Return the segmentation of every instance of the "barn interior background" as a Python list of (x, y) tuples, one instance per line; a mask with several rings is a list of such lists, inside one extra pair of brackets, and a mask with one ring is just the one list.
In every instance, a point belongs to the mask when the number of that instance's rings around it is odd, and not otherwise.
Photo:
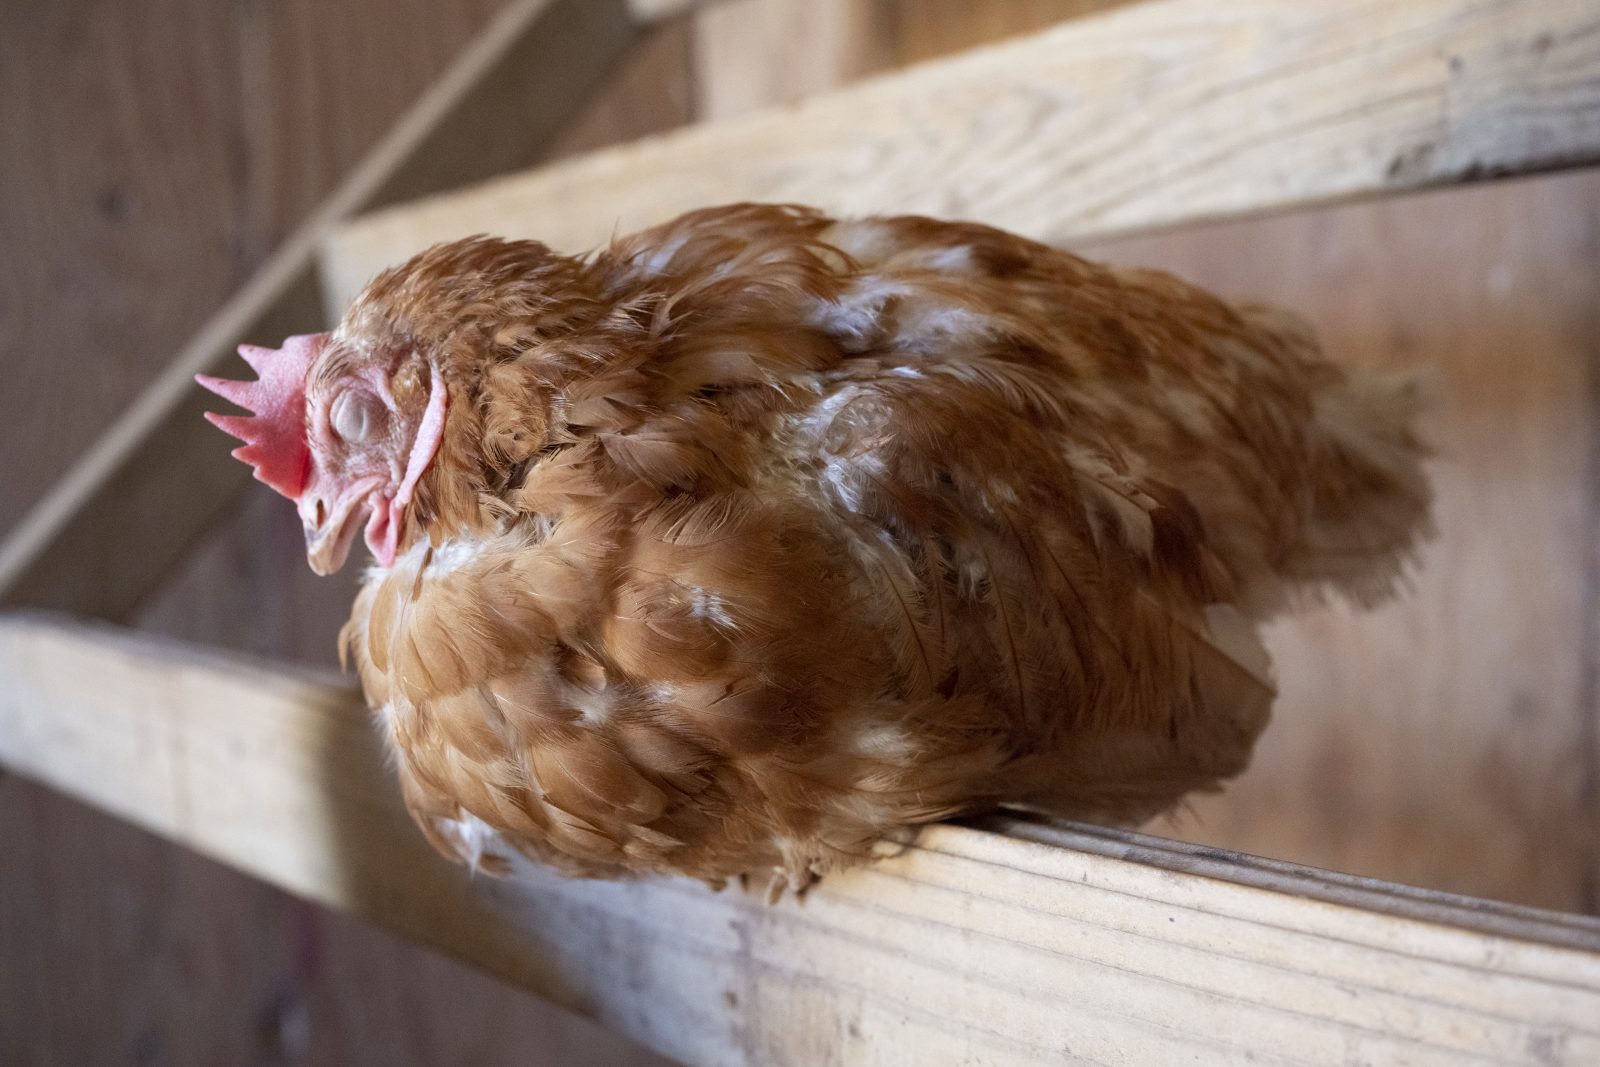
[[(1442, 536), (1428, 551), (1411, 596), (1366, 617), (1331, 608), (1278, 627), (1270, 638), (1284, 691), (1250, 773), (1155, 830), (1169, 836), (1415, 885), (1570, 912), (1600, 913), (1600, 447), (1600, 177), (1592, 170), (1466, 187), (1080, 245), (1089, 256), (1167, 268), (1230, 296), (1270, 300), (1308, 313), (1338, 360), (1440, 367), (1444, 400), (1430, 421)], [(0, 330), (1, 528), (11, 527), (501, 6), (498, 0), (25, 0), (0, 14)], [(0, 1063), (529, 1063), (648, 1063), (655, 1057), (452, 961), (289, 896), (10, 774), (0, 789)], [(884, 70), (1031, 30), (1109, 3), (1104, 0), (726, 0), (662, 23), (555, 138), (546, 159), (802, 97)], [(309, 574), (294, 518), (262, 489), (138, 613), (139, 627), (275, 657), (331, 665), (351, 586)]]

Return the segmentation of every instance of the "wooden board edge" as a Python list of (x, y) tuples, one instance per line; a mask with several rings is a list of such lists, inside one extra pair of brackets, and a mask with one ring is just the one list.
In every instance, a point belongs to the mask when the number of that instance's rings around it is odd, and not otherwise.
[(1070, 21), (1040, 33), (921, 64), (787, 107), (681, 130), (355, 219), (329, 235), (322, 258), (335, 302), (347, 301), (365, 277), (427, 245), (478, 231), (537, 238), (562, 251), (578, 252), (698, 206), (746, 199), (809, 203), (845, 216), (892, 211), (978, 219), (1055, 243), (1600, 162), (1600, 127), (1584, 118), (1600, 108), (1591, 39), (1600, 15), (1582, 0), (1421, 0), (1405, 5), (1314, 0), (1289, 6), (1256, 0), (1221, 7), (1198, 0), (1149, 0)]

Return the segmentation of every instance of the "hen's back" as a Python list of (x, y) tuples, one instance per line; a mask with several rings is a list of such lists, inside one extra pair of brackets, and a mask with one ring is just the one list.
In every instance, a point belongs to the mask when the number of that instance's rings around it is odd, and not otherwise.
[[(828, 285), (778, 287), (796, 298), (789, 320), (827, 336), (838, 356), (826, 365), (798, 367), (766, 440), (849, 558), (861, 593), (852, 608), (868, 614), (893, 669), (881, 688), (926, 722), (923, 731), (995, 732), (1005, 753), (993, 795), (1070, 813), (1138, 820), (1242, 768), (1271, 701), (1265, 658), (1251, 628), (1298, 590), (1336, 589), (1364, 602), (1387, 592), (1426, 522), (1427, 500), (1407, 385), (1359, 376), (1321, 360), (1309, 333), (1285, 314), (1233, 307), (1165, 274), (1113, 270), (987, 227), (908, 217), (832, 223), (806, 212), (744, 207), (705, 218), (716, 241), (703, 250), (730, 281), (742, 256), (775, 284), (801, 248), (825, 266)], [(662, 237), (672, 268), (695, 262), (698, 219), (692, 216)], [(953, 701), (975, 698), (989, 715), (949, 714)]]

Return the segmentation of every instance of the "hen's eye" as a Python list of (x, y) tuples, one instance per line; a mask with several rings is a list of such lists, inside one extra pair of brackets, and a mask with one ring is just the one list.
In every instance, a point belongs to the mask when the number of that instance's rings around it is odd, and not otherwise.
[(374, 434), (381, 414), (373, 398), (359, 391), (353, 390), (340, 394), (333, 403), (330, 413), (330, 421), (333, 429), (343, 440), (355, 444), (363, 443)]

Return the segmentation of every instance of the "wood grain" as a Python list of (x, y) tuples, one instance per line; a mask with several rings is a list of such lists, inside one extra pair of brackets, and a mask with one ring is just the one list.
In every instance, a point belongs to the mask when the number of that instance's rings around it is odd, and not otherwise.
[(1136, 0), (987, 0), (979, 5), (963, 0), (728, 0), (694, 19), (694, 68), (699, 120), (703, 122), (779, 108), (915, 62), (939, 58), (1118, 7)]
[(694, 79), (691, 60), (694, 17), (661, 23), (645, 33), (608, 80), (582, 107), (570, 116), (546, 148), (547, 157), (553, 161), (612, 146), (687, 125), (695, 120)]
[(696, 206), (747, 199), (806, 202), (844, 215), (892, 211), (974, 218), (1051, 241), (1569, 165), (1600, 158), (1600, 90), (1593, 47), (1600, 11), (1584, 0), (1420, 0), (1410, 3), (1255, 0), (1219, 6), (1204, 0), (1159, 0), (1069, 22), (1053, 30), (921, 66), (783, 109), (729, 119), (365, 217), (338, 230), (323, 256), (331, 306), (342, 306), (375, 267), (400, 261), (428, 244), (479, 231), (539, 238), (559, 249), (576, 252)]
[(431, 943), (685, 1061), (703, 1065), (808, 1062), (1158, 1063), (1195, 1055), (1266, 1062), (1591, 1063), (1600, 1053), (1600, 922), (1417, 891), (1118, 833), (1000, 820), (989, 827), (934, 826), (900, 856), (828, 880), (804, 900), (766, 907), (758, 899), (673, 881), (613, 885), (568, 881), (526, 864), (508, 881), (469, 878), (432, 855), (403, 812), (366, 713), (349, 687), (195, 653), (138, 636), (14, 616), (0, 621), (0, 670), (12, 681), (0, 698), (0, 759), (19, 770), (275, 884)]
[(729, 0), (693, 19), (695, 30), (695, 76), (699, 121), (712, 121), (787, 105), (914, 62), (941, 57), (1116, 7), (1133, 0), (987, 0), (977, 5), (964, 0)]

